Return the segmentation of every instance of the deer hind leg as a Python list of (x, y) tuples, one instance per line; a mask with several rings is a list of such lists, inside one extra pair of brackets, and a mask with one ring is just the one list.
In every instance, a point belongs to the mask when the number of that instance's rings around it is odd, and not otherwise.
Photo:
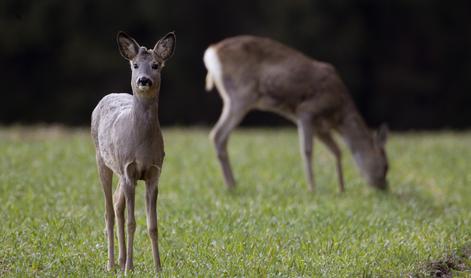
[(315, 187), (314, 175), (313, 170), (312, 160), (313, 146), (313, 129), (312, 122), (309, 116), (301, 116), (298, 120), (298, 130), (300, 145), (300, 149), (304, 164), (304, 170), (307, 182), (309, 187), (308, 188), (309, 191), (314, 191)]
[(124, 223), (125, 219), (124, 213), (125, 209), (125, 198), (121, 183), (120, 181), (115, 191), (114, 196), (114, 202), (115, 212), (117, 220), (117, 231), (119, 247), (119, 264), (122, 271), (126, 270), (125, 269), (126, 258), (125, 237)]
[(249, 105), (245, 102), (237, 102), (229, 99), (224, 101), (224, 105), (222, 113), (217, 123), (211, 131), (210, 133), (210, 137), (214, 144), (219, 162), (222, 170), (225, 183), (229, 188), (235, 188), (235, 181), (231, 167), (227, 151), (227, 144), (229, 136), (232, 130), (238, 125), (249, 110)]
[(114, 224), (115, 216), (113, 207), (112, 192), (112, 171), (104, 163), (102, 159), (98, 153), (96, 157), (99, 175), (103, 190), (105, 199), (105, 214), (106, 230), (106, 234), (108, 246), (108, 257), (107, 270), (112, 270), (114, 267)]
[(325, 144), (332, 154), (335, 156), (338, 179), (339, 180), (340, 192), (344, 192), (345, 190), (343, 173), (341, 157), (341, 153), (340, 149), (330, 133), (326, 132), (322, 132), (317, 134), (317, 135), (321, 141)]

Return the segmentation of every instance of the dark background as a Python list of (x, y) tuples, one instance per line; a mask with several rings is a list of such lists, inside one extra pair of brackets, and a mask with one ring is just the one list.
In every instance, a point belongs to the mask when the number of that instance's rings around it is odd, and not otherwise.
[[(271, 0), (207, 1), (176, 0), (160, 1), (152, 0), (130, 1), (0, 0), (1, 124), (63, 123), (70, 125), (88, 125), (91, 111), (102, 96), (111, 92), (130, 92), (130, 72), (128, 64), (119, 55), (115, 41), (117, 30), (125, 30), (143, 44), (151, 48), (158, 39), (169, 31), (175, 30), (177, 35), (176, 55), (168, 62), (163, 74), (160, 110), (160, 118), (163, 125), (213, 125), (221, 112), (221, 102), (216, 92), (206, 93), (204, 89), (205, 69), (201, 58), (207, 46), (229, 36), (241, 34), (253, 34), (271, 37), (298, 49), (314, 58), (334, 64), (349, 88), (360, 110), (370, 125), (375, 126), (384, 121), (397, 130), (451, 128), (471, 128), (471, 54), (471, 0), (445, 1), (441, 0), (347, 1), (303, 0), (275, 1)], [(265, 113), (253, 113), (244, 121), (244, 125), (262, 125), (287, 124), (282, 118)]]

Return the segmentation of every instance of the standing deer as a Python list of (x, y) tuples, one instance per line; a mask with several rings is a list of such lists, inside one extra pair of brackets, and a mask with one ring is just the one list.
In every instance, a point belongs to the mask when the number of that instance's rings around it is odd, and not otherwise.
[[(119, 252), (119, 263), (122, 270), (126, 273), (133, 268), (133, 242), (136, 225), (134, 213), (135, 195), (135, 187), (138, 180), (144, 180), (146, 187), (146, 209), (148, 233), (151, 241), (154, 262), (157, 272), (161, 267), (158, 244), (157, 211), (156, 205), (158, 193), (158, 184), (164, 157), (164, 145), (158, 115), (158, 105), (161, 77), (161, 71), (167, 61), (173, 54), (177, 38), (173, 32), (169, 33), (157, 42), (153, 49), (148, 49), (139, 45), (133, 38), (123, 32), (118, 32), (117, 41), (121, 55), (128, 60), (131, 66), (132, 75), (131, 80), (132, 94), (109, 94), (102, 99), (92, 113), (91, 132), (96, 149), (96, 158), (99, 174), (105, 197), (105, 212), (106, 230), (108, 242), (108, 270), (114, 269), (114, 218), (116, 213), (118, 230)], [(113, 172), (118, 176), (119, 182), (113, 197), (112, 195), (112, 178)], [(127, 206), (127, 251), (125, 247), (124, 212)]]
[(230, 133), (250, 110), (256, 109), (278, 113), (297, 124), (301, 151), (307, 183), (311, 192), (315, 187), (312, 166), (313, 136), (319, 138), (335, 156), (340, 192), (344, 192), (344, 180), (342, 170), (340, 149), (332, 136), (332, 131), (337, 131), (345, 141), (352, 153), (357, 165), (369, 184), (381, 189), (387, 188), (386, 176), (388, 165), (384, 148), (387, 136), (387, 129), (383, 125), (375, 135), (370, 132), (355, 106), (345, 86), (332, 65), (312, 59), (297, 51), (271, 39), (252, 36), (237, 36), (222, 41), (209, 47), (204, 53), (204, 62), (208, 71), (206, 79), (206, 90), (211, 90), (215, 84), (224, 103), (223, 111), (217, 123), (210, 133), (210, 138), (214, 143), (223, 174), (225, 184), (230, 188), (234, 187), (235, 183), (227, 152), (227, 144)]

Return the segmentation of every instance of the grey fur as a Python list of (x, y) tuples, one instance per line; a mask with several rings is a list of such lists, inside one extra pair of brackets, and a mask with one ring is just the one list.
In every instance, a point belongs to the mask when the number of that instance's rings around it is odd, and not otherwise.
[[(131, 85), (133, 94), (109, 94), (100, 101), (92, 113), (91, 132), (96, 150), (96, 157), (99, 174), (105, 196), (105, 215), (108, 244), (108, 269), (112, 269), (114, 265), (114, 220), (115, 214), (118, 222), (119, 259), (121, 269), (127, 272), (133, 268), (133, 239), (136, 226), (134, 215), (135, 186), (138, 180), (144, 180), (146, 185), (147, 224), (152, 246), (154, 260), (157, 271), (161, 266), (158, 248), (156, 203), (158, 191), (158, 184), (164, 157), (164, 145), (158, 117), (158, 105), (160, 86), (160, 74), (165, 61), (171, 56), (175, 47), (175, 33), (170, 33), (165, 36), (165, 45), (161, 46), (158, 41), (155, 48), (164, 53), (162, 53), (139, 46), (135, 40), (123, 32), (119, 32), (117, 38), (118, 45), (122, 56), (130, 61), (132, 72)], [(128, 237), (126, 250), (124, 240), (124, 210), (127, 206), (127, 229)], [(113, 173), (117, 175), (119, 180), (118, 186), (112, 197), (112, 177)], [(148, 83), (141, 83), (144, 77)]]

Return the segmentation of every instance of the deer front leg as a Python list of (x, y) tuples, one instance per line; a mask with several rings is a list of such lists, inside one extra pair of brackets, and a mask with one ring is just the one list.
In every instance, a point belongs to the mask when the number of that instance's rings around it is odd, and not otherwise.
[(309, 116), (301, 116), (298, 120), (298, 130), (300, 145), (301, 155), (303, 159), (304, 165), (304, 170), (307, 182), (308, 182), (308, 190), (313, 192), (315, 188), (315, 184), (313, 176), (312, 158), (313, 146), (313, 131), (312, 122)]
[(127, 217), (126, 221), (127, 229), (127, 253), (125, 269), (125, 274), (126, 274), (133, 269), (133, 243), (134, 235), (136, 228), (136, 224), (134, 211), (135, 207), (135, 196), (136, 174), (136, 163), (132, 162), (125, 166), (126, 174), (122, 188), (123, 192), (124, 192), (127, 210)]
[(107, 270), (109, 271), (114, 268), (114, 221), (115, 217), (113, 208), (112, 193), (112, 172), (104, 163), (98, 153), (97, 156), (97, 162), (100, 179), (102, 186), (104, 194), (105, 200), (105, 214), (106, 230), (106, 234), (108, 246), (108, 257)]
[(127, 217), (126, 221), (127, 229), (127, 254), (125, 268), (125, 274), (126, 274), (133, 269), (133, 242), (136, 225), (135, 217), (134, 213), (135, 193), (135, 187), (134, 183), (126, 183), (123, 188), (126, 202), (127, 212)]
[(124, 224), (125, 216), (124, 218), (125, 202), (125, 196), (122, 187), (121, 180), (114, 194), (114, 198), (115, 212), (117, 220), (117, 230), (119, 246), (119, 264), (122, 271), (126, 270), (125, 269), (126, 258), (125, 237)]
[(345, 189), (342, 166), (341, 157), (341, 153), (340, 149), (335, 141), (332, 137), (330, 133), (322, 133), (318, 134), (319, 139), (323, 142), (332, 153), (335, 157), (336, 161), (336, 165), (339, 183), (340, 188), (340, 192), (344, 192), (346, 190)]
[(158, 187), (158, 182), (160, 174), (160, 168), (154, 165), (149, 172), (148, 178), (146, 181), (146, 196), (147, 224), (148, 232), (151, 243), (153, 257), (157, 273), (161, 268), (160, 256), (159, 252), (158, 239), (158, 228), (157, 209)]
[(123, 186), (126, 203), (127, 211), (127, 217), (126, 221), (127, 229), (127, 254), (125, 268), (125, 274), (126, 274), (133, 269), (133, 242), (136, 225), (135, 217), (134, 213), (135, 193), (135, 183), (128, 182)]

